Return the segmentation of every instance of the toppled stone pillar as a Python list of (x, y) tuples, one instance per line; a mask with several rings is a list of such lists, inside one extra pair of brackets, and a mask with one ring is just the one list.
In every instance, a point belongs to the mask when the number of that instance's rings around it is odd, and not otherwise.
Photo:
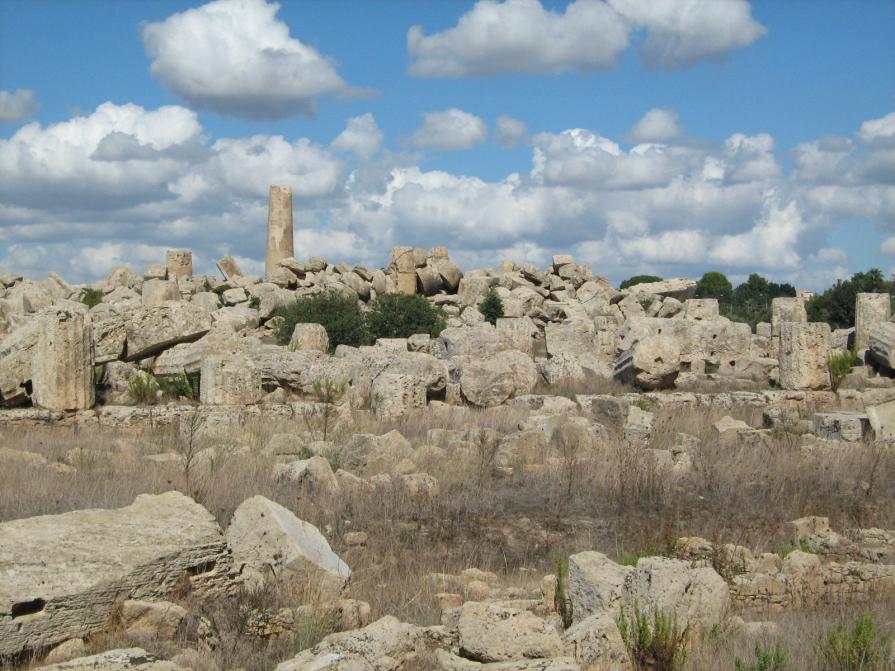
[(828, 324), (815, 322), (808, 323), (784, 322), (780, 324), (779, 365), (780, 370), (779, 381), (782, 388), (792, 390), (809, 390), (826, 389), (830, 387), (829, 358), (831, 354), (831, 332)]
[(35, 405), (56, 411), (87, 409), (93, 407), (95, 400), (94, 375), (94, 351), (90, 318), (84, 313), (58, 308), (49, 308), (40, 314), (38, 339), (32, 362), (33, 401)]
[(889, 322), (891, 314), (891, 300), (888, 293), (858, 293), (856, 296), (855, 319), (855, 348), (859, 351), (866, 349), (869, 345), (870, 329), (876, 325)]
[(265, 268), (265, 272), (268, 276), (276, 269), (279, 262), (285, 259), (294, 257), (292, 197), (292, 188), (272, 185), (269, 191), (269, 206)]
[(200, 371), (200, 400), (201, 404), (220, 405), (244, 405), (258, 403), (262, 396), (262, 381), (261, 372), (247, 356), (235, 354), (223, 356), (208, 356), (202, 360)]
[(236, 278), (242, 276), (243, 274), (236, 261), (232, 256), (226, 256), (219, 260), (216, 265), (227, 281), (231, 281)]
[(192, 252), (189, 250), (168, 250), (166, 253), (166, 265), (169, 277), (178, 278), (188, 278), (192, 277)]

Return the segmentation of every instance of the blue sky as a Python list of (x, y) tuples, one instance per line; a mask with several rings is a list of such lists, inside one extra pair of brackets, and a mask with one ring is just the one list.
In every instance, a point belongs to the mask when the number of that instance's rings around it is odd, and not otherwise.
[[(464, 267), (496, 266), (504, 258), (545, 263), (551, 253), (570, 252), (616, 282), (639, 271), (679, 277), (719, 268), (736, 279), (753, 270), (812, 289), (873, 265), (892, 271), (895, 244), (895, 2), (695, 0), (578, 0), (574, 2), (401, 2), (389, 0), (267, 3), (263, 0), (178, 1), (2, 0), (0, 4), (0, 191), (0, 268), (38, 277), (53, 269), (75, 280), (92, 280), (122, 262), (139, 269), (171, 247), (193, 247), (200, 270), (227, 252), (255, 270), (263, 256), (266, 182), (289, 184), (296, 190), (297, 254), (383, 265), (390, 244), (447, 245)], [(336, 141), (352, 118), (355, 130)]]

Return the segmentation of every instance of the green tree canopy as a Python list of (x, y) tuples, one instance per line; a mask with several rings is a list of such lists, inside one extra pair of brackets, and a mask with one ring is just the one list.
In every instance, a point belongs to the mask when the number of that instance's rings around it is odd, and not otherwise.
[(626, 289), (632, 286), (639, 284), (657, 282), (662, 281), (663, 278), (657, 276), (647, 275), (636, 275), (620, 283), (620, 289)]
[(373, 338), (402, 338), (417, 334), (427, 334), (436, 338), (446, 326), (446, 319), (441, 308), (434, 306), (422, 295), (383, 294), (376, 297), (370, 304), (370, 310), (366, 316), (368, 328)]
[(704, 274), (697, 284), (696, 293), (696, 298), (715, 298), (721, 303), (729, 303), (732, 297), (733, 288), (731, 282), (723, 273), (715, 271), (711, 271)]
[(807, 302), (806, 309), (810, 321), (824, 321), (830, 324), (831, 328), (849, 328), (855, 324), (855, 305), (857, 293), (867, 292), (884, 293), (892, 293), (895, 288), (895, 282), (887, 280), (880, 269), (873, 268), (867, 271), (855, 273), (852, 277), (846, 280), (839, 280), (831, 287), (822, 293), (816, 295)]

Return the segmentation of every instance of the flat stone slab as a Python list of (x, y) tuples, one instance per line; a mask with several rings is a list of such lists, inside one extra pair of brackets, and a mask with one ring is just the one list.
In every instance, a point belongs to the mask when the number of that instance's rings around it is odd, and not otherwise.
[(186, 671), (184, 668), (172, 662), (160, 660), (140, 648), (130, 648), (107, 651), (99, 654), (41, 667), (42, 671)]
[(117, 509), (90, 509), (0, 523), (0, 656), (45, 648), (103, 629), (107, 625), (117, 599), (160, 600), (168, 596), (180, 580), (188, 579), (194, 595), (199, 598), (221, 592), (229, 582), (231, 559), (225, 540), (216, 520), (202, 506), (176, 491), (158, 495), (139, 495), (131, 505)]

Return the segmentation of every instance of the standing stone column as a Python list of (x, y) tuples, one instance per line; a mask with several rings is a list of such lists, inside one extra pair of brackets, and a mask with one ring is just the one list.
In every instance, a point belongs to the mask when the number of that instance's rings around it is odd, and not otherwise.
[(397, 289), (399, 293), (411, 295), (416, 293), (417, 283), (416, 266), (416, 262), (413, 248), (408, 246), (396, 246), (392, 248), (390, 256), (390, 266), (397, 274)]
[(869, 335), (872, 328), (879, 324), (888, 322), (891, 315), (890, 295), (886, 293), (858, 293), (856, 297), (855, 346), (859, 352), (869, 347)]
[(192, 254), (191, 250), (183, 250), (170, 250), (166, 251), (166, 265), (169, 277), (178, 278), (188, 278), (192, 277)]
[(780, 376), (779, 381), (781, 388), (791, 390), (811, 390), (828, 389), (830, 385), (829, 359), (831, 354), (831, 332), (828, 324), (821, 322), (800, 323), (796, 322), (784, 322), (779, 325), (780, 331), (780, 342), (778, 355)]
[(32, 399), (35, 405), (55, 411), (77, 410), (91, 408), (95, 402), (94, 375), (94, 351), (90, 318), (85, 313), (59, 308), (49, 308), (41, 313), (38, 318), (40, 327), (32, 362), (32, 380), (33, 388)]
[(292, 193), (291, 187), (271, 186), (269, 193), (269, 206), (265, 268), (265, 274), (270, 275), (281, 260), (294, 257)]

